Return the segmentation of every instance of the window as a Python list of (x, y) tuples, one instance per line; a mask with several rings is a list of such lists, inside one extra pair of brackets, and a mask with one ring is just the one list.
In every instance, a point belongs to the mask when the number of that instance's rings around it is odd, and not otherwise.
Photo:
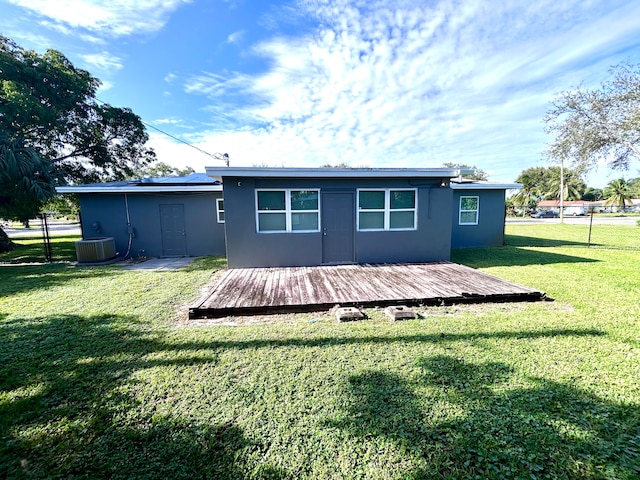
[(390, 189), (375, 189), (367, 190), (358, 190), (358, 231), (390, 230), (416, 230), (416, 201), (417, 191), (413, 189), (400, 190)]
[(479, 197), (475, 196), (461, 196), (460, 199), (459, 222), (460, 225), (478, 225), (479, 203)]
[(256, 190), (257, 231), (262, 233), (277, 232), (319, 232), (319, 190), (288, 190)]
[(222, 198), (218, 198), (220, 199), (216, 199), (217, 221), (219, 223), (225, 223), (224, 201)]

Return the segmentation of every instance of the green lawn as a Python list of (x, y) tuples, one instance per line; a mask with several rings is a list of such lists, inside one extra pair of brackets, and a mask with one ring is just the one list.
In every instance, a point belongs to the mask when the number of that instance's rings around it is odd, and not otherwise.
[[(22, 247), (0, 260), (0, 324), (0, 478), (377, 478), (638, 479), (640, 470), (640, 228), (594, 226), (591, 249), (586, 247), (587, 229), (578, 225), (508, 225), (507, 247), (455, 251), (452, 259), (546, 292), (555, 302), (424, 308), (416, 321), (387, 323), (379, 311), (369, 309), (367, 321), (336, 324), (329, 315), (291, 315), (240, 326), (185, 326), (183, 307), (225, 262), (215, 258), (201, 259), (180, 272), (124, 272), (118, 265), (78, 268), (63, 260), (45, 266), (23, 263), (37, 257), (36, 245)], [(69, 258), (74, 239), (63, 239), (53, 247), (57, 260)]]

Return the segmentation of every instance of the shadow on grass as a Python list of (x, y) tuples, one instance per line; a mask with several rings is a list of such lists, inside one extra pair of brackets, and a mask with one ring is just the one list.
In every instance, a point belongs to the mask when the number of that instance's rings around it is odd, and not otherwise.
[[(505, 246), (518, 247), (565, 247), (570, 246), (587, 247), (587, 243), (567, 240), (563, 239), (555, 239), (536, 237), (523, 236), (519, 235), (505, 234), (504, 242)], [(592, 243), (591, 246), (596, 245)]]
[[(80, 266), (70, 263), (55, 263), (39, 265), (0, 263), (0, 295), (11, 295), (28, 291), (43, 290), (53, 287), (63, 285), (68, 282), (77, 281), (99, 277), (104, 278), (130, 274), (130, 272), (121, 269), (119, 264), (104, 266)], [(226, 257), (203, 257), (196, 260), (190, 265), (180, 270), (183, 271), (206, 270), (213, 272), (226, 268)]]
[[(598, 330), (557, 330), (468, 334), (412, 335), (385, 337), (265, 339), (261, 340), (172, 342), (130, 316), (107, 315), (88, 317), (69, 315), (15, 320), (5, 315), (0, 324), (0, 478), (217, 478), (291, 478), (290, 472), (261, 461), (270, 445), (256, 442), (236, 422), (225, 420), (215, 423), (189, 411), (214, 403), (203, 383), (180, 395), (162, 390), (162, 375), (180, 376), (182, 369), (217, 363), (226, 350), (306, 346), (310, 347), (360, 343), (421, 342), (454, 342), (488, 338), (507, 339), (531, 339), (550, 336), (602, 336)], [(566, 403), (565, 397), (581, 393), (570, 391), (557, 401), (547, 398), (542, 388), (513, 390), (500, 396), (492, 393), (492, 385), (508, 378), (511, 369), (498, 363), (473, 366), (447, 356), (417, 360), (424, 372), (417, 384), (441, 388), (441, 400), (454, 404), (471, 399), (478, 404), (478, 412), (470, 412), (465, 420), (424, 423), (432, 414), (414, 392), (416, 385), (387, 372), (372, 372), (350, 378), (353, 407), (345, 421), (335, 424), (355, 435), (378, 435), (409, 446), (425, 459), (432, 458), (443, 472), (457, 472), (451, 464), (461, 459), (471, 462), (465, 471), (481, 472), (485, 465), (468, 450), (474, 448), (483, 455), (494, 446), (489, 437), (474, 438), (478, 447), (468, 445), (465, 435), (480, 435), (475, 429), (493, 433), (493, 415), (498, 414), (506, 429), (521, 428), (515, 433), (497, 433), (499, 440), (514, 449), (537, 431), (526, 418), (530, 417), (548, 432), (550, 428), (546, 416), (554, 414), (554, 404), (562, 411), (552, 419), (564, 420), (570, 409), (582, 406), (576, 402)], [(615, 406), (603, 406), (594, 399), (583, 408), (604, 412), (632, 434), (633, 410), (624, 418)], [(161, 391), (138, 394), (139, 373), (158, 367), (167, 367), (151, 379)], [(597, 441), (614, 443), (614, 454), (620, 440), (608, 434)], [(552, 447), (542, 443), (531, 463)], [(516, 452), (501, 454), (497, 458), (515, 462)], [(559, 456), (575, 448), (559, 446)], [(430, 476), (429, 470), (416, 471), (414, 476)], [(517, 419), (508, 424), (512, 406)], [(594, 419), (585, 426), (591, 436)], [(585, 451), (591, 456), (592, 444), (587, 442)]]
[[(134, 395), (136, 372), (158, 366), (184, 367), (198, 364), (217, 362), (216, 356), (176, 351), (181, 347), (174, 347), (143, 328), (138, 328), (136, 318), (121, 316), (64, 316), (35, 319), (9, 319), (5, 317), (0, 324), (0, 478), (157, 478), (238, 478), (247, 478), (250, 471), (254, 478), (287, 478), (287, 472), (265, 464), (248, 466), (239, 453), (245, 451), (264, 451), (264, 447), (248, 440), (242, 429), (233, 422), (210, 424), (189, 416), (182, 409), (159, 413)], [(173, 351), (176, 355), (158, 357), (152, 354)]]
[(510, 366), (497, 362), (472, 364), (451, 356), (436, 356), (417, 359), (417, 363), (422, 369), (422, 376), (410, 382), (390, 372), (372, 371), (350, 377), (347, 393), (352, 401), (342, 420), (326, 422), (329, 427), (345, 429), (351, 436), (364, 438), (379, 437), (390, 440), (412, 456), (414, 469), (402, 473), (404, 478), (588, 478), (636, 479), (640, 473), (640, 409), (636, 406), (616, 404), (570, 386), (537, 378), (529, 379), (533, 387), (503, 388), (513, 373)]
[(11, 295), (23, 292), (49, 288), (62, 285), (68, 282), (98, 277), (104, 278), (125, 273), (118, 269), (110, 268), (97, 268), (93, 267), (84, 269), (78, 269), (73, 264), (67, 263), (54, 263), (42, 265), (22, 265), (0, 264), (0, 295)]
[(604, 331), (593, 329), (555, 329), (551, 330), (529, 331), (480, 332), (474, 333), (452, 334), (448, 333), (382, 336), (329, 337), (276, 339), (269, 338), (241, 341), (230, 340), (218, 341), (191, 342), (171, 345), (181, 350), (196, 350), (201, 348), (218, 349), (250, 349), (286, 347), (332, 347), (342, 345), (363, 344), (424, 343), (437, 343), (481, 340), (492, 339), (527, 339), (548, 338), (568, 336), (574, 336), (578, 337), (589, 336), (597, 337), (605, 335)]
[(495, 247), (464, 249), (457, 249), (452, 251), (451, 261), (476, 268), (482, 268), (498, 266), (521, 266), (566, 263), (589, 263), (599, 261), (594, 259), (535, 250), (529, 250), (525, 248), (509, 246), (503, 247)]

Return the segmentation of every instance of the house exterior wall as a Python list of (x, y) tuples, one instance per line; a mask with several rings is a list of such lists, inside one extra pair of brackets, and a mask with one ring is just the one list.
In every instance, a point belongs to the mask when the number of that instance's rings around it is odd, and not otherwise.
[[(100, 237), (114, 237), (116, 246), (116, 250), (120, 256), (124, 256), (127, 251), (129, 240), (127, 220), (127, 202), (131, 226), (134, 230), (130, 253), (131, 256), (162, 257), (163, 253), (162, 235), (160, 213), (160, 205), (184, 205), (186, 256), (225, 255), (224, 224), (216, 221), (216, 199), (222, 197), (222, 192), (179, 192), (157, 194), (147, 193), (131, 193), (125, 194), (119, 193), (95, 194), (79, 194), (82, 225), (82, 234), (84, 239)], [(101, 227), (98, 232), (94, 227), (97, 221)]]
[[(451, 248), (466, 248), (492, 246), (502, 246), (504, 242), (505, 208), (505, 190), (501, 189), (492, 190), (488, 189), (466, 189), (453, 191), (453, 207), (451, 213), (452, 227)], [(478, 221), (477, 225), (461, 225), (459, 220), (460, 208), (460, 197), (475, 197), (479, 199)]]
[[(227, 257), (229, 268), (269, 267), (274, 266), (313, 266), (323, 264), (323, 232), (321, 223), (319, 232), (305, 233), (258, 233), (256, 223), (256, 189), (319, 189), (321, 198), (323, 193), (353, 193), (354, 207), (349, 213), (349, 221), (353, 223), (354, 261), (358, 263), (416, 262), (446, 260), (450, 259), (451, 239), (451, 228), (452, 190), (440, 186), (440, 179), (333, 179), (224, 177)], [(357, 231), (355, 222), (357, 203), (357, 190), (365, 188), (417, 189), (416, 209), (417, 229), (409, 231)]]

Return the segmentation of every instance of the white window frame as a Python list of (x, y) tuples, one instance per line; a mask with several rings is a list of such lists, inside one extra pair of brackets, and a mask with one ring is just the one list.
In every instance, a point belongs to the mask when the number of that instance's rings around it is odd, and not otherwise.
[(225, 210), (224, 212), (224, 207), (221, 207), (221, 204), (224, 205), (224, 198), (217, 198), (216, 201), (216, 211), (217, 223), (225, 223), (225, 218), (221, 219), (221, 212), (224, 217)]
[[(357, 231), (362, 232), (397, 231), (416, 231), (418, 228), (418, 193), (417, 188), (357, 188), (356, 209), (356, 215)], [(385, 192), (385, 200), (384, 209), (361, 209), (359, 200), (360, 196), (360, 192)], [(391, 192), (397, 191), (408, 192), (414, 192), (414, 208), (398, 209), (390, 209)], [(360, 229), (360, 213), (363, 212), (379, 213), (384, 212), (384, 227), (377, 229)], [(390, 212), (413, 212), (414, 215), (413, 228), (390, 228)]]
[[(479, 196), (475, 195), (465, 195), (460, 197), (459, 204), (459, 225), (478, 225), (479, 221)], [(476, 199), (476, 209), (470, 210), (462, 210), (463, 199), (467, 199), (472, 198)], [(469, 213), (471, 212), (475, 213), (475, 222), (463, 222), (462, 217), (463, 213)]]
[[(320, 201), (320, 189), (308, 188), (269, 188), (265, 189), (255, 189), (255, 210), (256, 232), (260, 234), (287, 233), (316, 233), (320, 232), (321, 228)], [(276, 210), (262, 211), (258, 210), (258, 196), (259, 192), (285, 192), (285, 210)], [(318, 208), (314, 210), (291, 210), (291, 192), (305, 191), (316, 192), (318, 195)], [(286, 230), (277, 230), (261, 231), (259, 227), (259, 217), (260, 213), (284, 213), (286, 221)], [(318, 228), (313, 230), (292, 230), (292, 213), (316, 213), (318, 217)]]

